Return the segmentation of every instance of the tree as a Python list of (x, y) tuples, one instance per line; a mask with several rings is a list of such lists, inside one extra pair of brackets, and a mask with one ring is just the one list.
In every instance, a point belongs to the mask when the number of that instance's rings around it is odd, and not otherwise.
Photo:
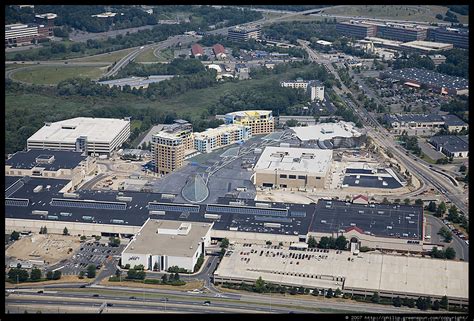
[(423, 204), (423, 200), (421, 199), (416, 199), (415, 201), (415, 205), (422, 206)]
[(446, 259), (452, 260), (456, 257), (456, 253), (454, 249), (451, 247), (447, 247), (445, 251), (445, 255)]
[(388, 197), (384, 197), (383, 201), (382, 199), (382, 204), (389, 204), (389, 202), (387, 198)]
[(29, 276), (27, 271), (23, 269), (19, 268), (12, 268), (8, 273), (8, 277), (11, 282), (26, 282)]
[(69, 233), (67, 227), (65, 227), (63, 231), (63, 235), (69, 235)]
[(168, 275), (166, 274), (164, 274), (161, 278), (163, 284), (167, 284), (168, 282)]
[(289, 127), (294, 127), (298, 126), (298, 121), (294, 119), (291, 119), (286, 121), (286, 125)]
[(438, 209), (440, 212), (440, 213), (444, 214), (445, 213), (447, 208), (446, 209), (446, 205), (444, 201), (443, 201), (439, 204)]
[(57, 270), (53, 272), (53, 274), (52, 279), (55, 280), (59, 280), (61, 278), (62, 274), (63, 273), (59, 270)]
[(85, 274), (85, 273), (82, 269), (79, 274), (79, 278), (82, 279), (84, 278)]
[(329, 288), (326, 295), (327, 298), (330, 298), (334, 296), (332, 288)]
[(86, 240), (86, 236), (84, 235), (83, 234), (80, 238), (81, 241), (85, 241)]
[(337, 239), (335, 241), (335, 248), (339, 250), (345, 250), (348, 242), (345, 237), (345, 236), (340, 235), (342, 236), (337, 237)]
[(308, 247), (311, 248), (315, 248), (317, 247), (317, 243), (316, 239), (312, 236), (309, 236), (308, 241)]
[(130, 269), (130, 264), (126, 264), (124, 267), (124, 269)]
[(272, 242), (270, 241), (266, 241), (266, 245), (272, 245)]
[(224, 249), (228, 248), (229, 244), (229, 240), (227, 238), (223, 238), (221, 242), (221, 248)]
[(96, 266), (93, 264), (89, 264), (87, 268), (87, 277), (90, 278), (95, 278), (96, 276)]
[(321, 237), (320, 242), (319, 240), (318, 247), (321, 248), (329, 248), (330, 243), (330, 239), (331, 238), (323, 236), (325, 237)]
[(46, 277), (48, 280), (52, 280), (53, 278), (53, 272), (52, 271), (48, 271), (46, 275)]
[(393, 305), (396, 307), (401, 307), (402, 303), (402, 302), (399, 296), (398, 296), (394, 298), (393, 299)]
[(437, 300), (436, 299), (433, 303), (432, 308), (433, 310), (438, 311), (440, 308), (440, 302)]
[(342, 292), (338, 287), (335, 292), (335, 296), (338, 297), (342, 295)]
[(408, 299), (407, 304), (408, 307), (413, 308), (415, 307), (415, 300), (413, 298), (409, 298), (411, 299)]
[(404, 204), (407, 205), (411, 204), (410, 203), (410, 199), (409, 198), (405, 198), (404, 200)]
[(428, 209), (428, 211), (432, 212), (436, 212), (436, 203), (434, 201), (430, 201), (430, 202), (427, 209)]
[(37, 268), (33, 268), (30, 275), (30, 279), (34, 281), (39, 280), (40, 280), (42, 275), (41, 270)]
[(19, 232), (13, 231), (10, 236), (10, 240), (14, 241), (18, 240), (20, 235)]
[(263, 293), (265, 290), (265, 285), (266, 287), (265, 281), (261, 278), (263, 277), (260, 277), (256, 280), (255, 285), (255, 291), (259, 293)]
[(109, 246), (114, 247), (118, 247), (120, 244), (120, 240), (119, 238), (111, 237), (109, 239)]
[(374, 292), (374, 293), (371, 298), (371, 302), (375, 303), (379, 303), (380, 299), (380, 297), (378, 293), (379, 292)]
[(100, 241), (101, 237), (100, 235), (96, 235), (95, 237), (96, 241)]

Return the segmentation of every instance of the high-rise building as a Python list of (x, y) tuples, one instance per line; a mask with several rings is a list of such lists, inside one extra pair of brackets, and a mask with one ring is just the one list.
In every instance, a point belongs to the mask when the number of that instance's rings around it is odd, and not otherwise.
[(174, 124), (167, 126), (160, 132), (152, 136), (152, 152), (153, 164), (155, 167), (155, 171), (160, 174), (167, 174), (176, 170), (183, 166), (185, 151), (193, 148), (193, 135), (192, 124), (191, 124), (184, 120), (176, 120)]
[(244, 111), (231, 112), (225, 115), (225, 124), (234, 124), (246, 126), (251, 126), (251, 135), (255, 135), (264, 134), (270, 133), (274, 131), (274, 118), (271, 111), (265, 110), (248, 110)]
[(436, 42), (447, 43), (453, 44), (453, 46), (458, 48), (469, 49), (469, 31), (467, 30), (451, 28), (437, 28), (435, 29), (430, 29), (428, 32), (428, 38)]
[(280, 87), (294, 88), (298, 89), (299, 88), (304, 89), (308, 92), (309, 92), (311, 99), (312, 102), (316, 100), (320, 101), (324, 100), (324, 86), (319, 82), (315, 80), (304, 81), (302, 78), (297, 78), (296, 81), (284, 81), (280, 82)]
[(231, 40), (242, 41), (246, 41), (250, 39), (260, 39), (261, 35), (261, 28), (259, 27), (250, 28), (238, 27), (237, 25), (237, 27), (229, 29), (228, 32), (228, 38)]
[(336, 29), (337, 33), (349, 37), (360, 38), (371, 37), (375, 37), (376, 33), (377, 27), (376, 25), (368, 24), (356, 21), (350, 20), (352, 21), (338, 22), (336, 25)]
[(209, 128), (202, 132), (198, 133), (194, 133), (194, 148), (199, 151), (204, 153), (208, 153), (217, 148), (243, 141), (248, 140), (251, 136), (251, 127), (233, 124), (228, 124), (226, 125), (222, 125), (216, 128)]

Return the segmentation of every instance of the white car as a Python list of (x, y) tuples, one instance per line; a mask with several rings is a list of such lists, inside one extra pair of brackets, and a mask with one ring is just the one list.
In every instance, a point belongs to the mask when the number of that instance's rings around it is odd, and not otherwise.
[(465, 240), (465, 242), (468, 246), (469, 244), (469, 240)]

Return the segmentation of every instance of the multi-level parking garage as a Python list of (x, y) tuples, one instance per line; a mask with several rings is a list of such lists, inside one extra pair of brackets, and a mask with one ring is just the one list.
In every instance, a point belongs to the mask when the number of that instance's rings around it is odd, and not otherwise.
[[(135, 234), (148, 218), (170, 220), (214, 223), (211, 234), (212, 238), (228, 238), (237, 241), (271, 242), (290, 244), (294, 242), (306, 241), (308, 235), (314, 235), (318, 239), (323, 236), (336, 236), (343, 235), (362, 246), (381, 249), (423, 252), (423, 208), (418, 206), (370, 204), (356, 204), (349, 202), (323, 200), (315, 204), (301, 204), (266, 202), (225, 197), (219, 197), (216, 203), (204, 204), (182, 204), (174, 203), (176, 195), (160, 193), (126, 192), (85, 190), (68, 193), (69, 181), (55, 179), (6, 177), (6, 187), (5, 213), (7, 230), (30, 230), (34, 232), (42, 226), (47, 226), (49, 231), (61, 233), (66, 226), (71, 234), (102, 235), (114, 234), (129, 235)], [(48, 188), (38, 189), (39, 184)]]

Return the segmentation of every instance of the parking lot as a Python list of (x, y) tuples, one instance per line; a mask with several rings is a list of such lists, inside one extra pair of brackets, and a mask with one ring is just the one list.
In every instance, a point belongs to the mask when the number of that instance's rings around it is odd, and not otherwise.
[(79, 275), (80, 271), (86, 272), (88, 264), (95, 264), (100, 269), (108, 259), (113, 259), (114, 256), (119, 256), (124, 248), (123, 244), (118, 247), (112, 247), (104, 243), (94, 242), (82, 243), (81, 248), (75, 253), (71, 259), (64, 262), (60, 265), (52, 268), (53, 270), (58, 269), (62, 270), (62, 275)]

